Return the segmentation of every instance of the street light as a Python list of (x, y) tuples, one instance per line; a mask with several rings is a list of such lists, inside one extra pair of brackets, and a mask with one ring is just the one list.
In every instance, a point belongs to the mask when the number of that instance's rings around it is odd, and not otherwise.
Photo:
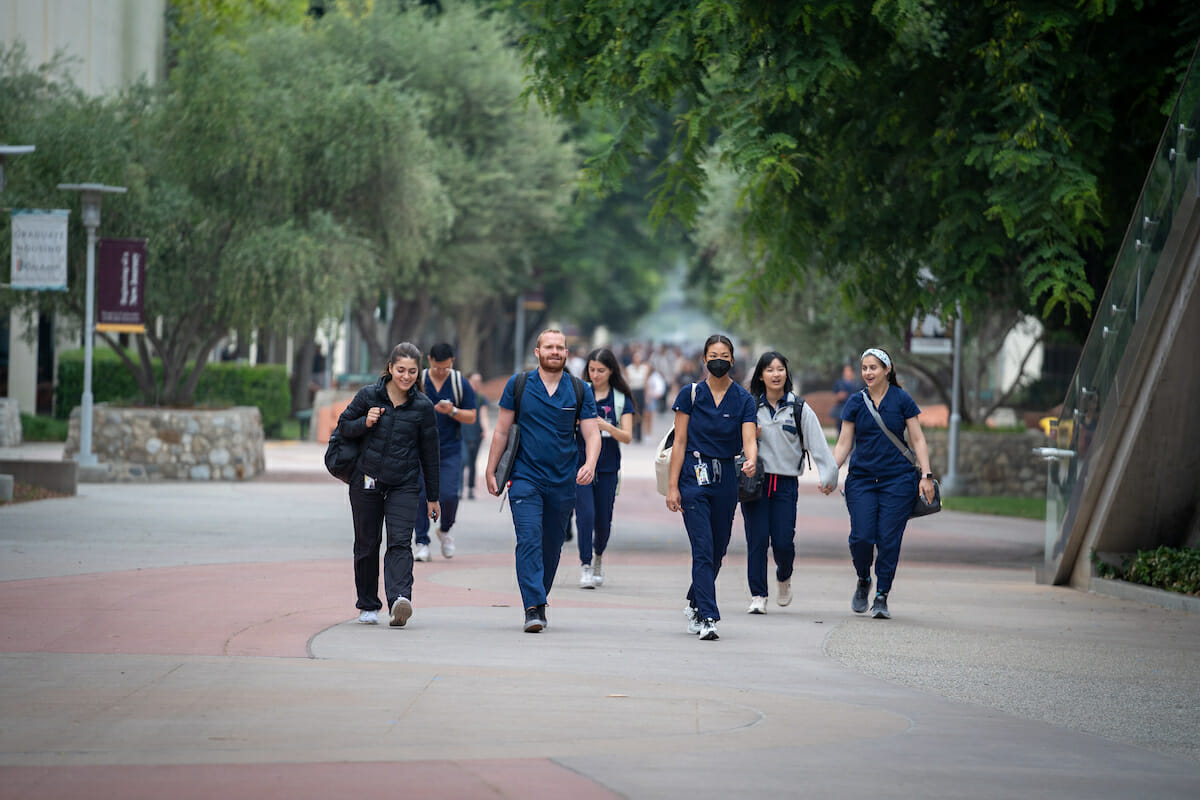
[(31, 153), (35, 151), (35, 146), (31, 145), (0, 145), (0, 192), (3, 192), (5, 187), (5, 173), (6, 157), (9, 155), (18, 155)]
[(84, 381), (81, 405), (79, 465), (84, 467), (97, 466), (98, 460), (92, 448), (93, 404), (92, 381), (92, 366), (94, 327), (94, 287), (96, 232), (100, 224), (100, 212), (102, 195), (106, 193), (123, 194), (128, 190), (124, 187), (117, 187), (91, 183), (78, 184), (59, 184), (57, 188), (61, 190), (81, 191), (83, 204), (82, 220), (87, 230), (88, 238), (87, 245), (84, 340), (85, 346)]

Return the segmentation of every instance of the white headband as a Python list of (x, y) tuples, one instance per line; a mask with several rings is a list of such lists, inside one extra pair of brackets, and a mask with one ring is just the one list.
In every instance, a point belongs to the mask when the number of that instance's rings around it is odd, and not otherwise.
[(885, 352), (876, 348), (869, 348), (865, 350), (860, 358), (860, 361), (868, 356), (874, 356), (884, 364), (885, 368), (890, 369), (892, 368), (891, 360)]

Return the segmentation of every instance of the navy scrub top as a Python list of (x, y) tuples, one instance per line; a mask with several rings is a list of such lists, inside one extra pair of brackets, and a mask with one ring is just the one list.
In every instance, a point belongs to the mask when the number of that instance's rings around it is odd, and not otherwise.
[[(442, 399), (449, 400), (461, 409), (476, 409), (476, 395), (466, 378), (462, 382), (462, 398), (460, 403), (456, 402), (453, 389), (453, 375), (448, 375), (439, 391), (434, 390), (432, 376), (426, 375), (424, 389), (425, 393), (435, 405)], [(461, 423), (447, 415), (437, 412), (436, 419), (438, 429), (440, 448), (443, 454), (453, 455), (459, 452)]]
[(732, 459), (743, 450), (742, 423), (757, 423), (757, 405), (750, 393), (738, 383), (732, 383), (726, 392), (719, 407), (715, 406), (713, 395), (706, 381), (696, 383), (695, 405), (692, 401), (692, 384), (685, 385), (680, 391), (673, 405), (673, 410), (689, 415), (686, 450), (690, 453), (697, 451), (705, 458)]
[[(563, 372), (553, 397), (549, 395), (538, 370), (532, 370), (526, 380), (521, 400), (520, 417), (514, 421), (520, 426), (521, 438), (512, 472), (512, 480), (525, 479), (540, 487), (557, 487), (574, 482), (577, 471), (577, 448), (575, 440), (576, 414), (576, 392), (571, 376)], [(580, 420), (597, 418), (596, 405), (590, 387), (585, 384)], [(515, 374), (507, 382), (498, 404), (500, 408), (513, 411)]]
[[(850, 459), (849, 475), (876, 478), (890, 478), (913, 472), (913, 465), (882, 431), (866, 406), (867, 401), (862, 391), (851, 394), (847, 400), (841, 416), (842, 420), (850, 422), (855, 425), (854, 434), (855, 446)], [(905, 438), (906, 420), (920, 415), (920, 409), (910, 395), (902, 389), (893, 385), (888, 389), (877, 409), (886, 426), (904, 443), (908, 444)]]
[[(625, 395), (623, 409), (615, 409), (615, 398), (610, 386), (609, 395), (596, 399), (597, 417), (608, 422), (616, 427), (620, 428), (620, 416), (627, 414), (636, 414), (636, 408), (632, 397)], [(619, 472), (621, 464), (620, 442), (610, 436), (602, 436), (600, 453), (595, 470), (596, 473), (603, 473)], [(586, 444), (580, 435), (578, 439), (578, 465), (582, 466), (586, 458)]]

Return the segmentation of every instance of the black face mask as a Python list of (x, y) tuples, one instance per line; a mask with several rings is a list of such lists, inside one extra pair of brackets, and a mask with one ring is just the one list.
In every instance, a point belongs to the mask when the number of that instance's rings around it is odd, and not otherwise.
[(713, 359), (706, 362), (706, 367), (709, 373), (718, 378), (725, 376), (733, 366), (730, 361), (722, 359)]

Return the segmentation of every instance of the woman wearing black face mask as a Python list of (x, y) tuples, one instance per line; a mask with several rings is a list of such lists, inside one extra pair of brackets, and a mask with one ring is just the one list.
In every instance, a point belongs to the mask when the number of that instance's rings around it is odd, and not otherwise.
[(733, 365), (733, 344), (726, 336), (715, 334), (707, 339), (703, 353), (708, 376), (704, 381), (683, 386), (674, 402), (675, 432), (666, 505), (669, 510), (682, 512), (692, 551), (692, 582), (687, 595), (688, 633), (698, 633), (702, 640), (717, 640), (716, 622), (720, 619), (715, 593), (715, 581), (729, 542), (738, 498), (734, 459), (739, 452), (746, 454), (745, 473), (753, 475), (757, 458), (756, 403), (747, 390), (733, 382), (729, 374)]

